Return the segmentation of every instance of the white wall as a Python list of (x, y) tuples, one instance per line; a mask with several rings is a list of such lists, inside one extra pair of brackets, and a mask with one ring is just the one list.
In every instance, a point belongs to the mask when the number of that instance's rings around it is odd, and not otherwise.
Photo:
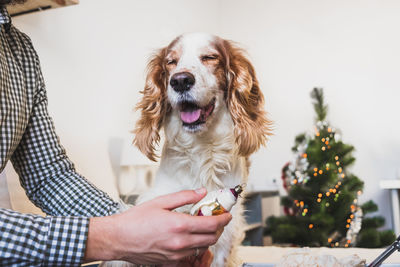
[(325, 1), (315, 0), (302, 1), (260, 0), (243, 1), (237, 0), (223, 0), (224, 14), (228, 14), (221, 19), (221, 31), (226, 37), (243, 43), (252, 57), (267, 99), (267, 107), (276, 126), (275, 133), (267, 149), (261, 151), (254, 157), (252, 173), (257, 178), (276, 177), (280, 180), (280, 169), (291, 157), (291, 148), (296, 134), (312, 128), (314, 114), (309, 95), (312, 88), (316, 86), (324, 87), (329, 109), (328, 118), (333, 126), (341, 129), (344, 142), (354, 145), (356, 149), (356, 162), (351, 171), (365, 181), (364, 193), (360, 201), (372, 199), (378, 203), (380, 211), (387, 219), (387, 226), (391, 226), (389, 193), (379, 189), (379, 179), (395, 179), (396, 171), (400, 166), (400, 127), (398, 123), (400, 90), (400, 37), (398, 31), (400, 24), (400, 1), (356, 0)]
[(308, 129), (312, 130), (313, 114), (309, 93), (314, 86), (324, 87), (329, 107), (329, 119), (334, 126), (342, 130), (344, 141), (356, 147), (356, 162), (352, 171), (365, 181), (365, 190), (361, 200), (374, 199), (391, 227), (389, 197), (378, 186), (379, 179), (395, 179), (396, 169), (400, 167), (400, 160), (397, 156), (400, 151), (400, 127), (397, 122), (399, 91), (400, 38), (397, 33), (400, 25), (400, 2), (393, 0), (284, 1), (280, 0), (211, 0), (201, 1), (169, 0), (134, 1), (124, 0), (82, 0), (79, 5), (13, 18), (14, 23), (31, 36), (40, 56), (47, 85), (50, 104), (49, 109), (55, 120), (57, 130), (70, 156), (76, 164), (79, 171), (101, 188), (117, 197), (108, 156), (108, 144), (111, 137), (124, 135), (132, 129), (136, 116), (132, 111), (144, 82), (144, 67), (149, 54), (155, 49), (167, 44), (173, 37), (184, 32), (203, 31), (219, 34), (223, 37), (237, 41), (247, 49), (256, 68), (263, 91), (266, 96), (266, 107), (275, 123), (275, 134), (267, 147), (254, 155), (251, 176), (257, 187), (262, 188), (270, 184), (273, 178), (280, 180), (280, 168), (292, 157), (291, 149), (295, 135)]

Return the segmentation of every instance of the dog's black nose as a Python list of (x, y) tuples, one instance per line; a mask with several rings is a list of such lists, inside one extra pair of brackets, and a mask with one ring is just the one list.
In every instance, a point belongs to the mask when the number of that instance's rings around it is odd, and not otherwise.
[(171, 77), (170, 84), (175, 91), (181, 93), (190, 90), (191, 88), (195, 83), (195, 78), (191, 73), (187, 72), (181, 72), (175, 74)]

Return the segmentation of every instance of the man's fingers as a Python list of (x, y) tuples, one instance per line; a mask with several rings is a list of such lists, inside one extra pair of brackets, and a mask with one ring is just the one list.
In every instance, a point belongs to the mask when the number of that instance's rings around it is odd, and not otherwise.
[(215, 233), (224, 227), (229, 223), (233, 216), (229, 213), (225, 213), (217, 216), (194, 216), (187, 219), (188, 226), (191, 233)]
[(191, 234), (190, 237), (190, 244), (188, 244), (188, 247), (194, 248), (203, 247), (208, 247), (213, 245), (217, 242), (219, 237), (221, 237), (217, 234)]
[(205, 196), (207, 192), (205, 188), (199, 188), (201, 189), (193, 190), (186, 190), (162, 196), (159, 197), (153, 200), (153, 203), (157, 204), (166, 209), (171, 210), (189, 204), (191, 204), (195, 203), (199, 201)]

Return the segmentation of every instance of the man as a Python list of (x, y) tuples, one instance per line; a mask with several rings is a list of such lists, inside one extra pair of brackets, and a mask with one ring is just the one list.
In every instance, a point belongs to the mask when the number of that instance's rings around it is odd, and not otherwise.
[[(119, 206), (103, 192), (97, 189), (75, 171), (73, 164), (68, 158), (55, 133), (53, 123), (47, 112), (47, 97), (38, 57), (29, 38), (14, 27), (5, 6), (13, 0), (0, 0), (0, 172), (4, 169), (6, 162), (10, 159), (30, 200), (44, 211), (48, 217), (20, 213), (0, 208), (0, 266), (78, 266), (84, 261), (121, 259), (136, 263), (172, 263), (194, 255), (198, 256), (204, 253), (203, 260), (209, 262), (210, 254), (205, 252), (209, 246), (215, 243), (225, 226), (231, 219), (231, 215), (227, 214), (213, 217), (195, 217), (170, 211), (180, 206), (197, 202), (206, 194), (205, 190), (184, 191), (164, 196), (132, 208), (125, 212), (116, 215)], [(201, 264), (198, 260), (189, 264)], [(25, 2), (20, 0), (14, 2)]]

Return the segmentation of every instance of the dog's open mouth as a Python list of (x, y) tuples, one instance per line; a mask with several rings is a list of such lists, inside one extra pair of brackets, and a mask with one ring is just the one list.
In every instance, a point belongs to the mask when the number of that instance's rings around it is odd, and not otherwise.
[(192, 102), (185, 102), (181, 104), (180, 115), (180, 117), (182, 121), (184, 126), (198, 125), (206, 122), (208, 117), (211, 115), (214, 109), (215, 105), (215, 97), (209, 104), (203, 107), (200, 107), (196, 104)]

